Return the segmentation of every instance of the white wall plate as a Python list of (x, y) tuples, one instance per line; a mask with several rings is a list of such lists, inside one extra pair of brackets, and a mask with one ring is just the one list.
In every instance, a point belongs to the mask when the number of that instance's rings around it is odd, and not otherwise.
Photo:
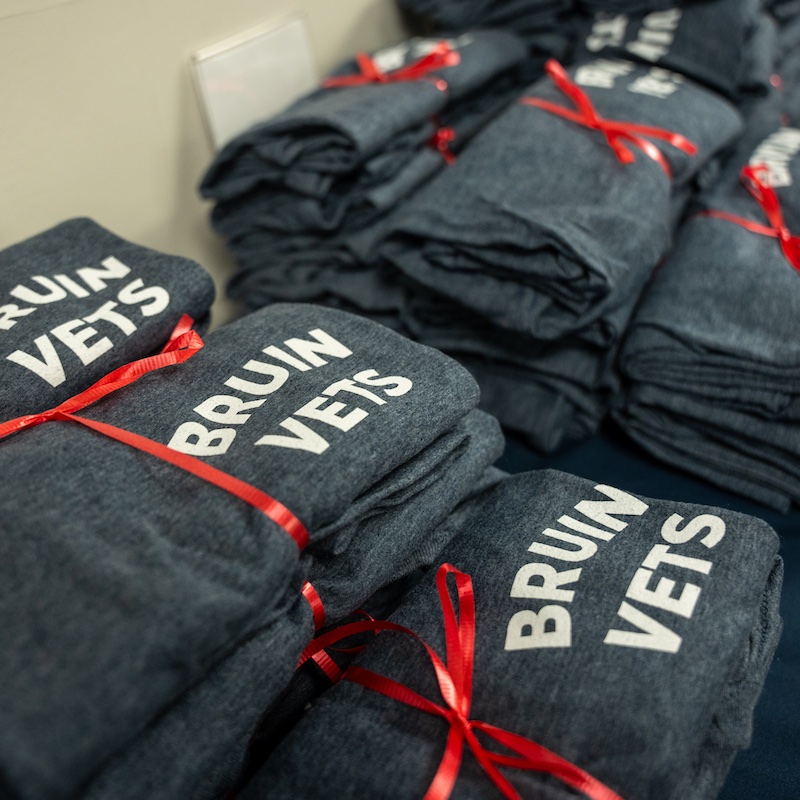
[(217, 150), (229, 140), (253, 125), (276, 114), (296, 99), (312, 90), (319, 83), (305, 20), (299, 17), (280, 23), (273, 22), (248, 31), (197, 52), (193, 58), (193, 73), (212, 144)]

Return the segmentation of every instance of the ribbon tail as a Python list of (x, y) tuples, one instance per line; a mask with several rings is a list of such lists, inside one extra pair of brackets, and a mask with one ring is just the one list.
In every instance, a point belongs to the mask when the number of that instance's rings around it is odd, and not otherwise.
[(436, 773), (425, 795), (423, 800), (448, 800), (454, 787), (462, 761), (464, 736), (460, 727), (452, 726), (449, 731), (445, 751)]
[(698, 150), (697, 146), (683, 135), (653, 126), (641, 125), (634, 123), (625, 123), (625, 130), (630, 133), (660, 139), (681, 150), (688, 155), (693, 156), (697, 154)]
[(180, 318), (168, 339), (161, 352), (162, 353), (172, 349), (174, 342), (182, 336), (192, 330), (194, 323), (193, 318), (186, 314), (183, 314)]
[[(474, 643), (475, 639), (475, 609), (473, 588), (471, 578), (449, 564), (444, 564), (437, 573), (436, 578), (445, 631), (447, 667), (457, 694), (453, 699), (444, 697), (451, 707), (458, 705), (457, 711), (465, 717), (469, 717), (469, 708), (471, 703)], [(447, 584), (447, 576), (454, 575), (458, 596), (458, 616), (451, 600)]]
[(489, 777), (507, 800), (521, 800), (520, 795), (510, 782), (496, 767), (494, 763), (494, 754), (487, 750), (478, 740), (473, 731), (469, 730), (466, 735), (467, 741), (476, 759)]
[(623, 137), (638, 147), (661, 167), (668, 178), (672, 179), (672, 171), (666, 158), (659, 148), (653, 143), (646, 139), (626, 134), (622, 134)]
[(502, 745), (524, 757), (526, 761), (525, 765), (521, 764), (518, 759), (494, 754), (489, 754), (493, 761), (498, 764), (536, 771), (543, 771), (557, 777), (565, 783), (586, 795), (591, 800), (622, 800), (622, 798), (610, 788), (579, 767), (546, 748), (526, 738), (485, 723), (474, 723), (475, 727), (490, 736)]
[(800, 272), (800, 237), (795, 236), (791, 236), (788, 238), (781, 238), (781, 244), (784, 254), (794, 269)]
[(768, 226), (753, 221), (743, 217), (726, 212), (714, 209), (705, 209), (697, 213), (698, 216), (704, 216), (716, 218), (731, 222), (740, 226), (751, 232), (775, 238), (779, 238), (779, 232)]
[(361, 51), (356, 57), (356, 59), (362, 74), (367, 81), (384, 82), (388, 76), (379, 68), (371, 56)]
[(312, 611), (316, 631), (320, 630), (325, 624), (325, 608), (320, 596), (312, 584), (307, 579), (301, 589), (301, 593), (307, 601)]
[[(626, 164), (630, 164), (635, 162), (635, 157), (631, 150), (620, 141), (621, 138), (629, 138), (609, 130), (601, 129), (609, 146), (613, 151), (621, 163)], [(638, 142), (633, 143), (638, 144)]]
[(160, 443), (126, 430), (98, 421), (57, 411), (54, 416), (79, 423), (104, 435), (168, 462), (212, 484), (256, 508), (285, 531), (295, 542), (301, 551), (308, 544), (309, 535), (305, 527), (299, 519), (281, 503), (255, 487), (194, 457), (172, 449)]
[(581, 113), (582, 117), (593, 126), (598, 122), (596, 111), (587, 94), (571, 80), (563, 66), (555, 59), (550, 58), (545, 62), (545, 70), (551, 79), (562, 92), (574, 103)]

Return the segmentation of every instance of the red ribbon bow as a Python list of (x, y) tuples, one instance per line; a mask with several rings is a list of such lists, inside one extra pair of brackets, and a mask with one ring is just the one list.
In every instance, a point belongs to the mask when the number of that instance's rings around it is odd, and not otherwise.
[[(381, 70), (369, 54), (363, 52), (356, 55), (356, 61), (360, 70), (358, 74), (327, 78), (323, 83), (325, 88), (362, 85), (372, 83), (385, 83), (403, 81), (414, 81), (426, 78), (432, 71), (456, 65), (460, 62), (460, 54), (452, 49), (445, 41), (439, 41), (429, 53), (412, 63), (387, 73)], [(448, 88), (446, 81), (436, 77), (433, 82), (437, 89), (444, 91)]]
[[(436, 579), (444, 620), (447, 657), (446, 666), (434, 650), (409, 629), (388, 621), (358, 622), (349, 624), (317, 637), (305, 650), (298, 666), (335, 642), (360, 632), (390, 630), (413, 636), (423, 645), (434, 667), (445, 706), (438, 705), (400, 683), (358, 666), (352, 666), (343, 674), (343, 679), (360, 684), (393, 699), (446, 720), (450, 726), (445, 751), (436, 774), (425, 796), (425, 800), (447, 800), (456, 784), (465, 742), (486, 773), (507, 800), (521, 800), (518, 792), (499, 770), (498, 766), (544, 772), (556, 777), (593, 800), (622, 800), (615, 792), (580, 768), (533, 741), (490, 724), (470, 719), (476, 626), (473, 585), (470, 576), (449, 564), (443, 564), (438, 570)], [(480, 732), (516, 754), (506, 755), (489, 750), (477, 739), (476, 732)], [(458, 598), (457, 614), (449, 593), (447, 579), (452, 574), (455, 580)]]
[(740, 178), (744, 186), (760, 206), (770, 224), (769, 226), (760, 224), (743, 217), (718, 210), (709, 209), (698, 213), (702, 216), (710, 216), (733, 222), (752, 232), (779, 239), (783, 253), (789, 262), (796, 270), (800, 271), (800, 237), (791, 233), (785, 224), (779, 200), (775, 191), (760, 179), (760, 175), (770, 172), (768, 166), (763, 164), (745, 165), (740, 172)]
[(83, 409), (111, 393), (131, 384), (150, 372), (185, 362), (205, 346), (197, 331), (191, 330), (192, 320), (184, 315), (179, 322), (165, 347), (160, 354), (131, 362), (116, 369), (84, 391), (49, 410), (35, 414), (25, 415), (0, 424), (0, 439), (27, 428), (53, 421), (69, 421), (81, 424), (101, 434), (168, 462), (222, 489), (261, 511), (286, 531), (302, 550), (308, 542), (310, 536), (301, 521), (281, 503), (255, 487), (215, 468), (197, 458), (174, 450), (153, 440), (111, 425), (83, 417), (75, 416), (75, 412)]
[(696, 145), (680, 134), (656, 127), (605, 119), (597, 112), (588, 96), (571, 80), (562, 66), (554, 59), (548, 59), (545, 65), (546, 72), (558, 88), (572, 100), (578, 110), (574, 111), (542, 99), (531, 97), (523, 97), (520, 102), (538, 107), (603, 134), (620, 162), (627, 164), (634, 162), (636, 158), (625, 142), (637, 147), (660, 165), (668, 177), (672, 177), (671, 169), (663, 154), (646, 136), (663, 140), (691, 156), (697, 153)]

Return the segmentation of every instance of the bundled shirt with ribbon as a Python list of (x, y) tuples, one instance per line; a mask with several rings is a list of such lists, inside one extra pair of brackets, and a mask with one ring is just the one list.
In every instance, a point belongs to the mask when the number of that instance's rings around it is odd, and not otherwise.
[(207, 327), (215, 290), (212, 278), (200, 265), (186, 258), (166, 254), (126, 241), (90, 219), (71, 219), (0, 252), (0, 422), (24, 413), (43, 411), (80, 392), (118, 366), (161, 350), (183, 313), (190, 316), (197, 331)]
[[(330, 271), (351, 268), (357, 261), (349, 240), (377, 224), (387, 213), (454, 160), (467, 141), (517, 94), (520, 84), (515, 71), (526, 55), (524, 45), (511, 33), (479, 30), (451, 39), (413, 39), (369, 55), (360, 53), (355, 62), (323, 82), (323, 87), (277, 117), (264, 122), (223, 149), (209, 169), (200, 191), (217, 201), (210, 216), (214, 229), (223, 235), (239, 266), (228, 291), (252, 308), (279, 300), (314, 299), (307, 287), (306, 266), (311, 262)], [(341, 163), (343, 135), (353, 149)], [(290, 159), (275, 157), (275, 149), (293, 151)]]
[[(554, 471), (509, 476), (496, 487), (441, 555), (436, 582), (431, 574), (422, 579), (362, 653), (343, 679), (317, 702), (240, 796), (245, 800), (268, 798), (378, 797), (413, 798), (619, 798), (649, 800), (716, 797), (734, 754), (748, 743), (754, 707), (780, 635), (779, 599), (783, 572), (776, 535), (764, 521), (724, 509), (638, 497), (623, 490)], [(370, 628), (367, 622), (354, 624), (348, 630)]]
[[(587, 411), (583, 435), (596, 428), (599, 408), (607, 406), (610, 358), (650, 272), (669, 246), (674, 223), (699, 172), (741, 131), (741, 118), (728, 102), (681, 77), (661, 70), (656, 79), (647, 68), (626, 61), (600, 60), (568, 71), (551, 61), (547, 76), (476, 138), (457, 163), (425, 188), (412, 205), (395, 217), (379, 254), (412, 279), (484, 319), (483, 327), (445, 349), (464, 363), (487, 376), (482, 383), (484, 406), (541, 448), (544, 439), (533, 414), (517, 411), (503, 399), (509, 392), (493, 389), (492, 373), (505, 383), (539, 387), (546, 395), (571, 395), (568, 402)], [(420, 340), (442, 347), (452, 320), (446, 318), (439, 333), (425, 320)], [(576, 352), (597, 365), (573, 377)], [(517, 334), (518, 346), (497, 357), (502, 342), (511, 342)], [(551, 443), (562, 441), (567, 429), (546, 433)], [(496, 395), (504, 407), (488, 405), (488, 397)], [(598, 404), (597, 391), (607, 394)]]
[(800, 502), (800, 474), (796, 468), (800, 447), (798, 368), (800, 361), (795, 325), (800, 308), (800, 129), (780, 125), (778, 108), (762, 107), (719, 181), (704, 194), (698, 212), (683, 224), (674, 248), (642, 300), (621, 353), (621, 365), (631, 385), (616, 415), (629, 434), (660, 458), (770, 506), (787, 509), (791, 502)]
[[(299, 712), (331, 683), (313, 664), (300, 668), (301, 650), (309, 645), (316, 629), (342, 622), (342, 609), (360, 609), (367, 594), (380, 586), (383, 603), (407, 585), (405, 577), (383, 587), (383, 582), (434, 561), (443, 547), (458, 530), (459, 513), (452, 513), (436, 524), (470, 485), (470, 496), (496, 484), (502, 473), (486, 466), (501, 448), (497, 428), (488, 417), (476, 413), (467, 419), (467, 433), (471, 438), (467, 451), (435, 482), (397, 509), (388, 509), (360, 525), (357, 538), (348, 549), (332, 558), (313, 558), (301, 593), (285, 614), (238, 647), (123, 751), (114, 757), (92, 781), (83, 795), (89, 800), (102, 800), (110, 796), (124, 800), (137, 800), (144, 794), (158, 800), (190, 795), (194, 800), (215, 800), (237, 786), (259, 761), (269, 738), (282, 738)], [(365, 605), (374, 608), (373, 597)]]
[(770, 19), (762, 12), (759, 0), (702, 0), (698, 2), (677, 4), (661, 9), (648, 8), (631, 13), (614, 13), (608, 8), (597, 11), (589, 17), (577, 11), (569, 20), (577, 41), (572, 56), (572, 63), (580, 63), (600, 57), (623, 58), (657, 66), (686, 76), (737, 103), (766, 91), (770, 74), (769, 63), (775, 56), (775, 37), (764, 36), (773, 26)]
[[(314, 614), (301, 590), (312, 559), (334, 560), (354, 547), (353, 556), (369, 566), (372, 543), (375, 563), (361, 575), (344, 573), (329, 586), (347, 587), (348, 595), (325, 604), (333, 615), (414, 567), (413, 553), (425, 546), (426, 534), (471, 487), (498, 454), (503, 442), (494, 421), (474, 410), (478, 391), (466, 371), (440, 353), (418, 346), (368, 321), (312, 306), (276, 306), (212, 333), (208, 346), (186, 358), (193, 333), (178, 337), (167, 354), (133, 369), (138, 379), (82, 409), (82, 397), (63, 409), (84, 419), (81, 425), (61, 412), (6, 424), (0, 449), (5, 489), (0, 505), (3, 639), (11, 656), (3, 660), (3, 705), (9, 721), (0, 734), (0, 758), (5, 782), (22, 798), (70, 797), (99, 773), (112, 755), (124, 766), (127, 751), (164, 722), (173, 738), (170, 759), (156, 748), (136, 764), (138, 780), (125, 790), (158, 797), (149, 783), (165, 765), (174, 776), (179, 757), (195, 787), (207, 772), (208, 740), (198, 735), (197, 750), (186, 750), (185, 725), (198, 713), (208, 719), (237, 692), (235, 676), (261, 669), (275, 674), (260, 685), (247, 715), (226, 717), (213, 742), (220, 751), (242, 746), (259, 715), (287, 680), (314, 627)], [(207, 701), (175, 719), (165, 714), (194, 686)], [(235, 678), (202, 691), (208, 673), (227, 669)], [(254, 660), (225, 661), (250, 644)], [(149, 373), (166, 358), (187, 361)], [(130, 374), (109, 377), (115, 386)]]
[(317, 199), (329, 194), (338, 176), (345, 176), (375, 157), (381, 157), (384, 170), (393, 168), (387, 154), (395, 153), (400, 161), (409, 154), (403, 145), (406, 137), (416, 144), (429, 138), (435, 130), (431, 122), (449, 103), (460, 102), (492, 79), (521, 62), (525, 49), (512, 34), (500, 31), (476, 31), (462, 40), (410, 40), (368, 57), (363, 55), (362, 62), (370, 64), (366, 74), (358, 62), (348, 63), (328, 79), (333, 85), (323, 87), (299, 100), (279, 115), (256, 125), (225, 145), (208, 169), (199, 187), (204, 196), (218, 201), (233, 198), (261, 183), (287, 187)]

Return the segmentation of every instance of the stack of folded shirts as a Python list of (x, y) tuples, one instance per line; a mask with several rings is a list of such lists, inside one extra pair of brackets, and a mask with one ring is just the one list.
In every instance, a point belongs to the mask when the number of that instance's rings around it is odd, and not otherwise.
[(0, 252), (0, 341), (3, 347), (0, 362), (0, 422), (24, 413), (44, 411), (83, 390), (115, 368), (134, 359), (158, 352), (166, 343), (183, 314), (191, 316), (198, 331), (207, 326), (215, 291), (212, 279), (202, 267), (189, 259), (164, 254), (126, 241), (89, 219), (72, 219)]
[(517, 78), (507, 75), (493, 82), (492, 90), (439, 115), (440, 127), (419, 144), (416, 152), (398, 173), (359, 192), (349, 191), (346, 204), (339, 203), (333, 194), (321, 200), (291, 196), (271, 187), (262, 187), (230, 203), (220, 202), (211, 214), (214, 227), (226, 237), (228, 247), (236, 257), (237, 269), (228, 286), (228, 295), (242, 301), (248, 308), (258, 308), (271, 302), (317, 299), (322, 292), (321, 285), (359, 270), (372, 246), (379, 238), (392, 211), (413, 196), (415, 190), (453, 162), (471, 138), (519, 94)]
[(227, 144), (214, 159), (201, 184), (201, 194), (216, 202), (210, 219), (246, 272), (289, 271), (313, 249), (322, 255), (341, 248), (343, 238), (374, 223), (403, 198), (445, 166), (451, 155), (505, 104), (517, 85), (513, 73), (526, 55), (522, 42), (510, 32), (476, 30), (451, 39), (412, 39), (349, 63), (325, 81), (328, 85), (303, 98), (277, 116), (253, 127)]
[(573, 0), (471, 0), (467, 2), (460, 0), (398, 0), (397, 4), (403, 11), (412, 27), (428, 32), (459, 32), (478, 27), (487, 27), (510, 30), (520, 36), (526, 43), (532, 61), (542, 56), (565, 58), (570, 42), (568, 31), (563, 22), (573, 8)]
[[(450, 796), (444, 753), (449, 752), (454, 798), (500, 797), (503, 779), (512, 784), (503, 795), (564, 800), (575, 797), (684, 800), (716, 797), (735, 753), (749, 743), (753, 711), (780, 634), (779, 601), (783, 570), (776, 533), (762, 520), (720, 508), (644, 498), (553, 470), (508, 476), (492, 491), (434, 564), (451, 564), (461, 575), (429, 574), (415, 586), (389, 621), (412, 631), (444, 659), (451, 681), (448, 707), (433, 666), (420, 641), (406, 633), (385, 629), (364, 651), (342, 681), (318, 700), (240, 795), (243, 800), (297, 798), (423, 797), (440, 767), (437, 796)], [(491, 779), (464, 738), (469, 719), (484, 761), (501, 773)], [(450, 605), (457, 614), (446, 637), (443, 620)], [(470, 587), (463, 575), (470, 575), (474, 606), (474, 635), (470, 629)], [(370, 672), (396, 683), (370, 688)]]
[[(778, 509), (787, 509), (792, 501), (800, 502), (800, 400), (798, 393), (800, 350), (796, 335), (796, 320), (800, 310), (800, 251), (796, 235), (783, 241), (776, 237), (800, 231), (800, 129), (782, 126), (778, 103), (765, 104), (753, 117), (742, 145), (715, 185), (702, 195), (701, 213), (686, 220), (672, 251), (641, 302), (620, 357), (631, 386), (617, 417), (627, 432), (653, 454), (718, 484)], [(766, 165), (748, 177), (740, 172), (749, 165)], [(747, 187), (763, 197), (760, 203)]]
[(768, 85), (775, 53), (774, 24), (757, 0), (701, 0), (658, 10), (646, 9), (632, 13), (613, 13), (608, 9), (596, 12), (591, 16), (576, 14), (569, 20), (575, 31), (576, 45), (572, 58), (576, 62), (582, 62), (599, 56), (624, 58), (655, 65), (686, 76), (739, 103), (745, 95), (764, 93)]
[[(78, 413), (82, 417), (121, 428), (162, 444), (173, 459), (186, 454), (244, 483), (247, 501), (173, 464), (70, 422), (52, 422), (18, 432), (0, 442), (4, 489), (0, 503), (0, 616), (5, 653), (0, 670), (4, 724), (0, 733), (0, 771), (4, 793), (19, 798), (116, 797), (214, 797), (232, 785), (259, 717), (289, 681), (298, 657), (318, 625), (348, 613), (381, 587), (410, 573), (443, 547), (452, 530), (437, 527), (462, 498), (494, 478), (487, 471), (503, 447), (497, 423), (475, 408), (479, 391), (468, 373), (452, 360), (369, 321), (331, 309), (278, 304), (211, 333), (206, 346), (183, 363), (151, 372)], [(315, 607), (300, 589), (310, 574), (323, 606)], [(267, 516), (261, 491), (280, 502), (276, 516)]]
[[(380, 256), (410, 281), (425, 288), (428, 312), (435, 306), (435, 295), (450, 301), (419, 320), (405, 321), (419, 340), (445, 350), (470, 368), (481, 383), (483, 406), (539, 449), (551, 450), (567, 438), (578, 438), (593, 433), (617, 384), (611, 368), (618, 343), (640, 291), (670, 243), (674, 224), (702, 169), (741, 132), (741, 117), (726, 100), (679, 75), (625, 61), (601, 59), (569, 71), (603, 119), (660, 128), (692, 142), (695, 155), (655, 137), (648, 140), (663, 164), (628, 141), (633, 163), (622, 163), (601, 133), (529, 102), (547, 102), (574, 111), (575, 107), (547, 77), (536, 83), (527, 95), (478, 135), (454, 165), (425, 187), (408, 206), (398, 211), (379, 249)], [(558, 415), (536, 416), (559, 399)]]

